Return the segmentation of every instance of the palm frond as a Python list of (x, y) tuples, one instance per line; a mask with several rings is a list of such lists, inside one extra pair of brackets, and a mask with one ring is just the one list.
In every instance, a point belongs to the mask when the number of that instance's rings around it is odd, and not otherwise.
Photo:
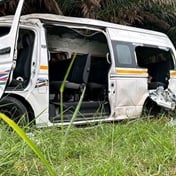
[[(35, 13), (43, 12), (46, 13), (52, 13), (62, 15), (62, 11), (60, 10), (59, 6), (55, 0), (37, 0), (39, 1), (33, 0), (26, 0), (23, 7), (23, 11), (22, 14)], [(3, 15), (14, 14), (16, 9), (17, 3), (18, 5), (18, 0), (7, 0), (3, 2), (5, 3), (1, 3), (0, 6), (0, 14)]]
[(78, 11), (80, 3), (80, 0), (57, 0), (58, 5), (62, 11), (63, 14), (69, 16), (74, 16), (74, 12), (77, 11)]
[(102, 0), (82, 0), (81, 3), (82, 1), (81, 5), (82, 13), (83, 17), (92, 18), (96, 18), (97, 14), (97, 13), (99, 10), (101, 6), (100, 5), (100, 1)]

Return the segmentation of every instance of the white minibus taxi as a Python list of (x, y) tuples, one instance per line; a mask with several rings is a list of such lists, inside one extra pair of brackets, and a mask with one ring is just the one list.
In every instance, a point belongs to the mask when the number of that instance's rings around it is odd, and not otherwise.
[(37, 127), (49, 126), (62, 124), (67, 125), (73, 121), (74, 124), (81, 124), (93, 122), (119, 120), (140, 117), (144, 109), (152, 113), (158, 113), (162, 108), (171, 111), (175, 109), (176, 95), (176, 71), (175, 67), (176, 57), (176, 51), (170, 39), (163, 33), (131, 27), (90, 19), (69, 17), (50, 14), (31, 14), (22, 16), (20, 15), (24, 0), (20, 0), (15, 15), (0, 17), (0, 112), (6, 114), (17, 122), (22, 116), (24, 124), (34, 120)]

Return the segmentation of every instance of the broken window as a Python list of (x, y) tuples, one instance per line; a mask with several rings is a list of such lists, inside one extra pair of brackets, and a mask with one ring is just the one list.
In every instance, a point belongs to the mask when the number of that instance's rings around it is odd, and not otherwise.
[(148, 65), (158, 63), (160, 63), (164, 61), (167, 61), (169, 65), (170, 69), (174, 69), (174, 63), (171, 52), (169, 49), (165, 48), (165, 50), (163, 47), (163, 49), (151, 47), (141, 46), (137, 46), (135, 50), (137, 58), (138, 66), (143, 67), (148, 67)]
[(167, 88), (169, 83), (170, 75), (170, 70), (174, 69), (174, 62), (171, 51), (169, 49), (165, 48), (158, 48), (143, 46), (137, 46), (136, 49), (135, 48), (137, 58), (138, 66), (143, 68), (147, 68), (148, 74), (149, 89), (154, 89), (160, 85), (161, 85), (165, 88)]

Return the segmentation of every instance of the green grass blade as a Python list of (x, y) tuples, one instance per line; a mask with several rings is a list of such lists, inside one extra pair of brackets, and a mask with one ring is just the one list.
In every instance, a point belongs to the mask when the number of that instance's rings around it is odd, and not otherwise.
[(64, 79), (62, 83), (59, 92), (60, 90), (60, 111), (61, 123), (63, 123), (63, 117), (64, 119), (63, 114), (63, 95), (65, 84), (66, 81), (69, 75), (71, 69), (76, 58), (76, 53), (74, 53), (73, 57), (70, 63), (66, 73), (64, 77)]
[(60, 92), (64, 92), (65, 83), (69, 75), (71, 69), (76, 57), (76, 53), (74, 53), (73, 57), (70, 63), (66, 73), (63, 81), (60, 88)]
[(84, 96), (86, 89), (86, 87), (84, 87), (79, 101), (74, 112), (70, 122), (66, 130), (64, 137), (63, 145), (64, 145), (69, 132), (72, 125), (75, 119), (76, 118), (80, 108), (81, 107)]
[(41, 152), (35, 144), (36, 143), (33, 143), (22, 129), (12, 120), (5, 115), (1, 113), (0, 114), (0, 118), (4, 120), (2, 121), (4, 121), (19, 135), (27, 144), (34, 152), (40, 159), (45, 166), (47, 167), (48, 171), (51, 176), (56, 176), (56, 173), (55, 172), (45, 158)]

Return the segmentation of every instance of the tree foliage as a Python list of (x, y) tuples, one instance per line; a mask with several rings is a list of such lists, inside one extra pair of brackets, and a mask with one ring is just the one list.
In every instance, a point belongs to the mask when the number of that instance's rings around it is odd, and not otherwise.
[[(54, 0), (25, 0), (24, 6), (23, 9), (22, 14), (39, 13), (52, 13), (62, 15), (62, 12), (59, 7), (57, 2)], [(18, 3), (18, 0), (2, 0), (4, 1), (0, 3), (0, 15), (10, 15), (15, 13), (16, 7)]]
[[(23, 14), (36, 13), (51, 13), (68, 16), (75, 16), (80, 17), (93, 18), (112, 22), (116, 23), (144, 28), (160, 31), (167, 33), (176, 45), (176, 0), (149, 0), (151, 1), (145, 0), (36, 0), (26, 0), (24, 5)], [(16, 8), (18, 0), (5, 0), (0, 2), (0, 15), (4, 15), (13, 14)]]

